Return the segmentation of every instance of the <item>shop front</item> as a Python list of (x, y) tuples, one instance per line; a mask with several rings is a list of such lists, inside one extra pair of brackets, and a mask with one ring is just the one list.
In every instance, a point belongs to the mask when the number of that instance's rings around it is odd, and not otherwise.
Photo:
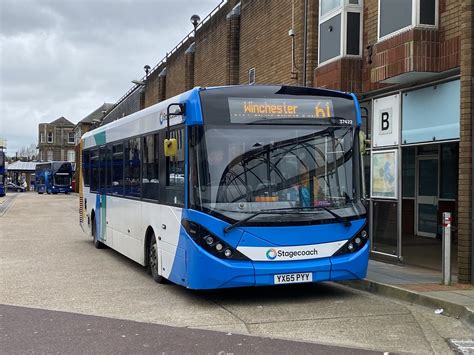
[(460, 104), (460, 84), (459, 79), (407, 91), (400, 91), (387, 96), (375, 98), (363, 104), (370, 113), (366, 128), (370, 132), (371, 142), (370, 153), (366, 157), (366, 170), (367, 189), (370, 198), (372, 249), (373, 256), (442, 271), (442, 240), (441, 217), (443, 212), (451, 212), (454, 218), (452, 254), (453, 270), (456, 271), (457, 252), (456, 241), (456, 228), (458, 177)]

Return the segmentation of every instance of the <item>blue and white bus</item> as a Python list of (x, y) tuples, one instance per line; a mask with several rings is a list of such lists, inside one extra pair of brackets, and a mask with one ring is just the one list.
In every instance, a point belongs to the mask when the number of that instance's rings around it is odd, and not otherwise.
[(366, 277), (369, 251), (366, 210), (361, 200), (362, 178), (359, 138), (361, 119), (358, 102), (354, 94), (311, 88), (283, 86), (231, 86), (207, 88), (196, 88), (86, 133), (81, 140), (82, 162), (80, 196), (80, 224), (92, 236), (96, 247), (106, 245), (148, 268), (154, 280), (160, 283), (168, 280), (191, 289), (203, 289), (356, 279)]
[(5, 153), (4, 151), (0, 151), (0, 195), (1, 197), (5, 196), (6, 192), (6, 158)]
[(39, 163), (37, 164), (35, 170), (35, 188), (38, 194), (42, 194), (46, 192), (47, 194), (68, 193), (72, 192), (72, 185), (71, 187), (73, 172), (72, 163), (65, 161), (51, 161), (53, 162)]

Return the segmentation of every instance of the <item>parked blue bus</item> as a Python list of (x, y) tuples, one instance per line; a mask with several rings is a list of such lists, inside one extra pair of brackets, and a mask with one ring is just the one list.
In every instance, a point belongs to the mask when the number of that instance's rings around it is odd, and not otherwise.
[(46, 194), (69, 193), (73, 190), (71, 185), (73, 173), (72, 165), (70, 162), (62, 161), (51, 161), (53, 162), (37, 163), (35, 171), (35, 189), (39, 194), (48, 193)]
[(366, 210), (361, 200), (362, 176), (359, 133), (361, 122), (360, 107), (354, 94), (304, 87), (254, 85), (205, 88), (196, 88), (86, 133), (81, 140), (80, 224), (92, 237), (96, 247), (108, 246), (146, 267), (156, 282), (170, 281), (191, 289), (206, 289), (358, 279), (366, 276), (369, 252)]
[(4, 151), (0, 151), (0, 196), (5, 196), (6, 192), (6, 158), (5, 153)]

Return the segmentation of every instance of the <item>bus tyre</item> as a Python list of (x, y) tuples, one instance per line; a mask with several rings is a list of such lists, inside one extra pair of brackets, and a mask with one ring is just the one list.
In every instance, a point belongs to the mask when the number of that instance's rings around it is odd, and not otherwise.
[(92, 229), (91, 227), (92, 233), (93, 241), (95, 248), (100, 249), (101, 249), (104, 247), (103, 243), (100, 242), (97, 238), (97, 234), (96, 227), (95, 218), (93, 218), (92, 223)]
[(157, 246), (156, 239), (154, 235), (152, 235), (150, 241), (149, 253), (148, 258), (148, 264), (149, 272), (151, 275), (154, 281), (160, 284), (161, 284), (165, 283), (165, 279), (160, 274), (159, 276), (158, 267), (158, 251)]
[(51, 194), (51, 189), (48, 188), (46, 192), (48, 193), (46, 194)]

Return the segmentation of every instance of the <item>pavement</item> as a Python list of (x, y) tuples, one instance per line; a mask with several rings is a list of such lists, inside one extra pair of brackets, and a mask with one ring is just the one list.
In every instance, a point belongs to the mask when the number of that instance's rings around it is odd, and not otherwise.
[(374, 260), (370, 260), (367, 277), (363, 280), (344, 282), (342, 283), (346, 285), (361, 290), (415, 304), (431, 308), (438, 314), (442, 314), (462, 320), (465, 324), (474, 329), (474, 285), (462, 284), (454, 282), (450, 285), (443, 285), (441, 281), (441, 273), (426, 269), (411, 266), (401, 265), (395, 265)]
[[(328, 353), (361, 350), (400, 353), (433, 354), (448, 354), (454, 349), (466, 349), (474, 338), (474, 331), (462, 320), (433, 312), (437, 307), (429, 308), (366, 292), (332, 282), (274, 287), (250, 288), (204, 291), (193, 291), (171, 284), (157, 285), (149, 276), (144, 268), (111, 249), (95, 249), (90, 237), (82, 232), (78, 224), (78, 198), (73, 195), (40, 195), (31, 193), (8, 194), (9, 207), (0, 218), (0, 355), (5, 345), (15, 353), (91, 352), (102, 353), (101, 342), (120, 353), (120, 349), (127, 349), (129, 353), (146, 353), (149, 344), (153, 353), (160, 353), (162, 349), (191, 353), (199, 352), (208, 353), (220, 352), (249, 353), (259, 344), (270, 346), (275, 339), (309, 343), (317, 346), (274, 342), (278, 347), (259, 348), (259, 353), (285, 352), (290, 353), (317, 353), (319, 348)], [(147, 341), (156, 334), (157, 343)], [(374, 272), (372, 261), (369, 276)], [(390, 269), (394, 266), (381, 263)], [(324, 348), (325, 344), (336, 348)], [(68, 344), (76, 347), (67, 349)], [(48, 348), (48, 342), (54, 345)]]

